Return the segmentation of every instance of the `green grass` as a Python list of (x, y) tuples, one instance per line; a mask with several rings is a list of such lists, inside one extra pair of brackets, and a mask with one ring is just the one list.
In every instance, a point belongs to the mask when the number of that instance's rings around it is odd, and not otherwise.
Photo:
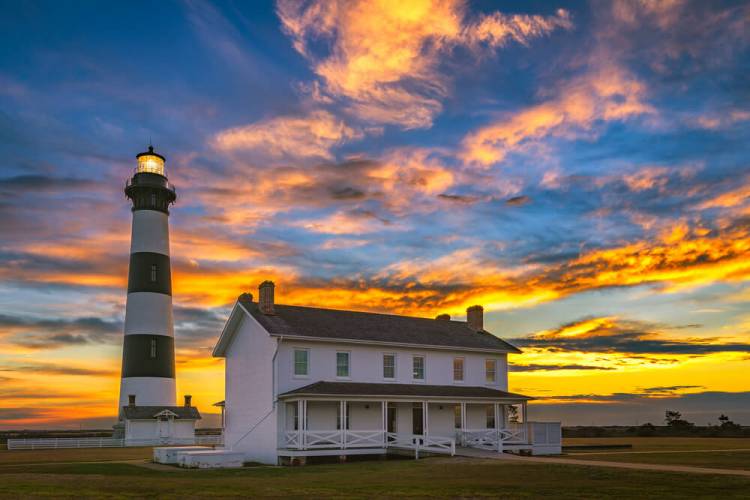
[(730, 476), (695, 475), (544, 464), (515, 463), (493, 460), (432, 458), (422, 460), (372, 461), (327, 465), (310, 465), (303, 467), (257, 467), (238, 470), (180, 470), (158, 471), (131, 464), (117, 463), (58, 463), (49, 465), (29, 464), (18, 467), (0, 467), (0, 498), (34, 497), (77, 498), (93, 497), (106, 498), (148, 497), (169, 498), (198, 498), (212, 496), (272, 496), (317, 498), (322, 497), (345, 497), (349, 498), (415, 496), (439, 497), (576, 498), (640, 498), (644, 496), (666, 498), (716, 498), (746, 498), (750, 479)]
[(28, 450), (0, 450), (0, 469), (3, 465), (16, 464), (60, 462), (112, 461), (117, 460), (150, 459), (153, 455), (152, 448), (139, 447), (131, 448), (96, 448), (74, 449)]

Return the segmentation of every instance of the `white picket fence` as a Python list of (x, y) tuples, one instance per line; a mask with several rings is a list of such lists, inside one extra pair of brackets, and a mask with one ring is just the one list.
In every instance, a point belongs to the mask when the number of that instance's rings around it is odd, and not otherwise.
[(51, 438), (29, 439), (8, 439), (7, 444), (8, 450), (62, 449), (77, 448), (110, 448), (148, 446), (177, 445), (223, 445), (223, 435), (203, 435), (192, 438), (163, 440), (159, 439), (141, 440), (131, 440), (101, 437), (79, 438)]

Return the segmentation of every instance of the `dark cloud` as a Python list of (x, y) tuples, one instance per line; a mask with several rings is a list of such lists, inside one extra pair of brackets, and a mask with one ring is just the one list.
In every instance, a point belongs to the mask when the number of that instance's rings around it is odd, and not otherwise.
[(477, 196), (462, 195), (456, 194), (443, 193), (438, 195), (438, 198), (449, 201), (454, 202), (465, 204), (472, 204), (478, 202), (481, 198)]
[(112, 319), (108, 320), (96, 317), (83, 317), (72, 319), (59, 318), (47, 319), (29, 318), (5, 315), (0, 315), (0, 329), (6, 330), (6, 337), (8, 341), (27, 348), (36, 349), (52, 349), (72, 345), (114, 343), (119, 340), (123, 326), (121, 321)]
[(361, 199), (366, 197), (366, 193), (362, 190), (350, 187), (346, 187), (336, 188), (331, 187), (329, 190), (332, 198), (338, 200), (356, 200)]
[(530, 364), (526, 365), (510, 364), (509, 367), (509, 371), (514, 372), (548, 371), (573, 370), (598, 370), (609, 371), (614, 370), (617, 368), (611, 367), (589, 365), (571, 364), (558, 365), (550, 364)]
[[(668, 355), (704, 355), (721, 352), (750, 352), (750, 343), (723, 342), (721, 338), (688, 338), (681, 340), (665, 338), (662, 333), (667, 329), (676, 329), (693, 328), (700, 325), (684, 325), (672, 327), (646, 322), (613, 318), (600, 322), (595, 318), (585, 318), (563, 325), (555, 330), (520, 338), (508, 339), (512, 343), (520, 347), (542, 348), (554, 351), (567, 351), (613, 353)], [(572, 327), (578, 327), (588, 324), (592, 326), (582, 334), (567, 336), (561, 333)]]
[(0, 421), (5, 421), (22, 420), (43, 417), (48, 413), (44, 410), (39, 408), (0, 408)]
[(646, 393), (617, 393), (609, 395), (583, 394), (541, 397), (530, 403), (529, 409), (530, 419), (562, 421), (563, 425), (637, 425), (650, 422), (656, 425), (663, 425), (665, 410), (681, 411), (683, 417), (700, 425), (717, 424), (718, 415), (727, 414), (733, 421), (750, 426), (750, 392), (733, 392), (707, 391), (686, 394), (655, 395)]
[(704, 386), (694, 385), (675, 385), (671, 386), (660, 386), (644, 388), (642, 390), (643, 393), (650, 394), (656, 394), (675, 393), (673, 392), (689, 389), (700, 389), (705, 388)]
[(43, 191), (66, 190), (73, 188), (89, 188), (94, 184), (90, 179), (76, 178), (64, 178), (41, 175), (22, 175), (12, 177), (0, 178), (0, 192), (11, 193), (23, 191)]
[(531, 197), (524, 195), (520, 195), (522, 196), (517, 196), (510, 198), (505, 201), (505, 204), (511, 206), (519, 206), (527, 204), (531, 202)]
[(117, 371), (91, 368), (72, 367), (57, 364), (39, 363), (35, 363), (31, 364), (27, 364), (15, 366), (0, 367), (0, 372), (6, 372), (15, 373), (13, 372), (58, 375), (71, 375), (94, 376), (108, 376), (118, 373)]

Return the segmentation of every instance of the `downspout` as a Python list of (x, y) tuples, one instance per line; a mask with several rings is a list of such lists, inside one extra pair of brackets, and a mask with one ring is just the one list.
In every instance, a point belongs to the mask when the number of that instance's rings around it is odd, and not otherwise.
[(272, 376), (273, 380), (272, 389), (272, 405), (275, 407), (278, 401), (278, 372), (277, 357), (281, 344), (283, 341), (283, 336), (279, 336), (277, 339), (277, 345), (274, 354), (272, 358)]

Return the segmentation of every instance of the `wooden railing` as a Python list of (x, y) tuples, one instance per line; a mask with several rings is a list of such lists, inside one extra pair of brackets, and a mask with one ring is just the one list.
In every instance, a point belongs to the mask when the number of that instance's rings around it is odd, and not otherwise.
[(456, 432), (458, 441), (461, 445), (470, 447), (501, 450), (506, 445), (532, 444), (557, 445), (561, 444), (561, 424), (557, 422), (528, 422), (524, 423), (509, 423), (508, 427), (500, 429), (468, 429)]
[(441, 436), (389, 433), (379, 430), (348, 430), (344, 431), (336, 430), (308, 430), (304, 431), (283, 431), (283, 446), (288, 449), (336, 449), (359, 448), (397, 448), (428, 451), (427, 452), (455, 454), (455, 439)]

